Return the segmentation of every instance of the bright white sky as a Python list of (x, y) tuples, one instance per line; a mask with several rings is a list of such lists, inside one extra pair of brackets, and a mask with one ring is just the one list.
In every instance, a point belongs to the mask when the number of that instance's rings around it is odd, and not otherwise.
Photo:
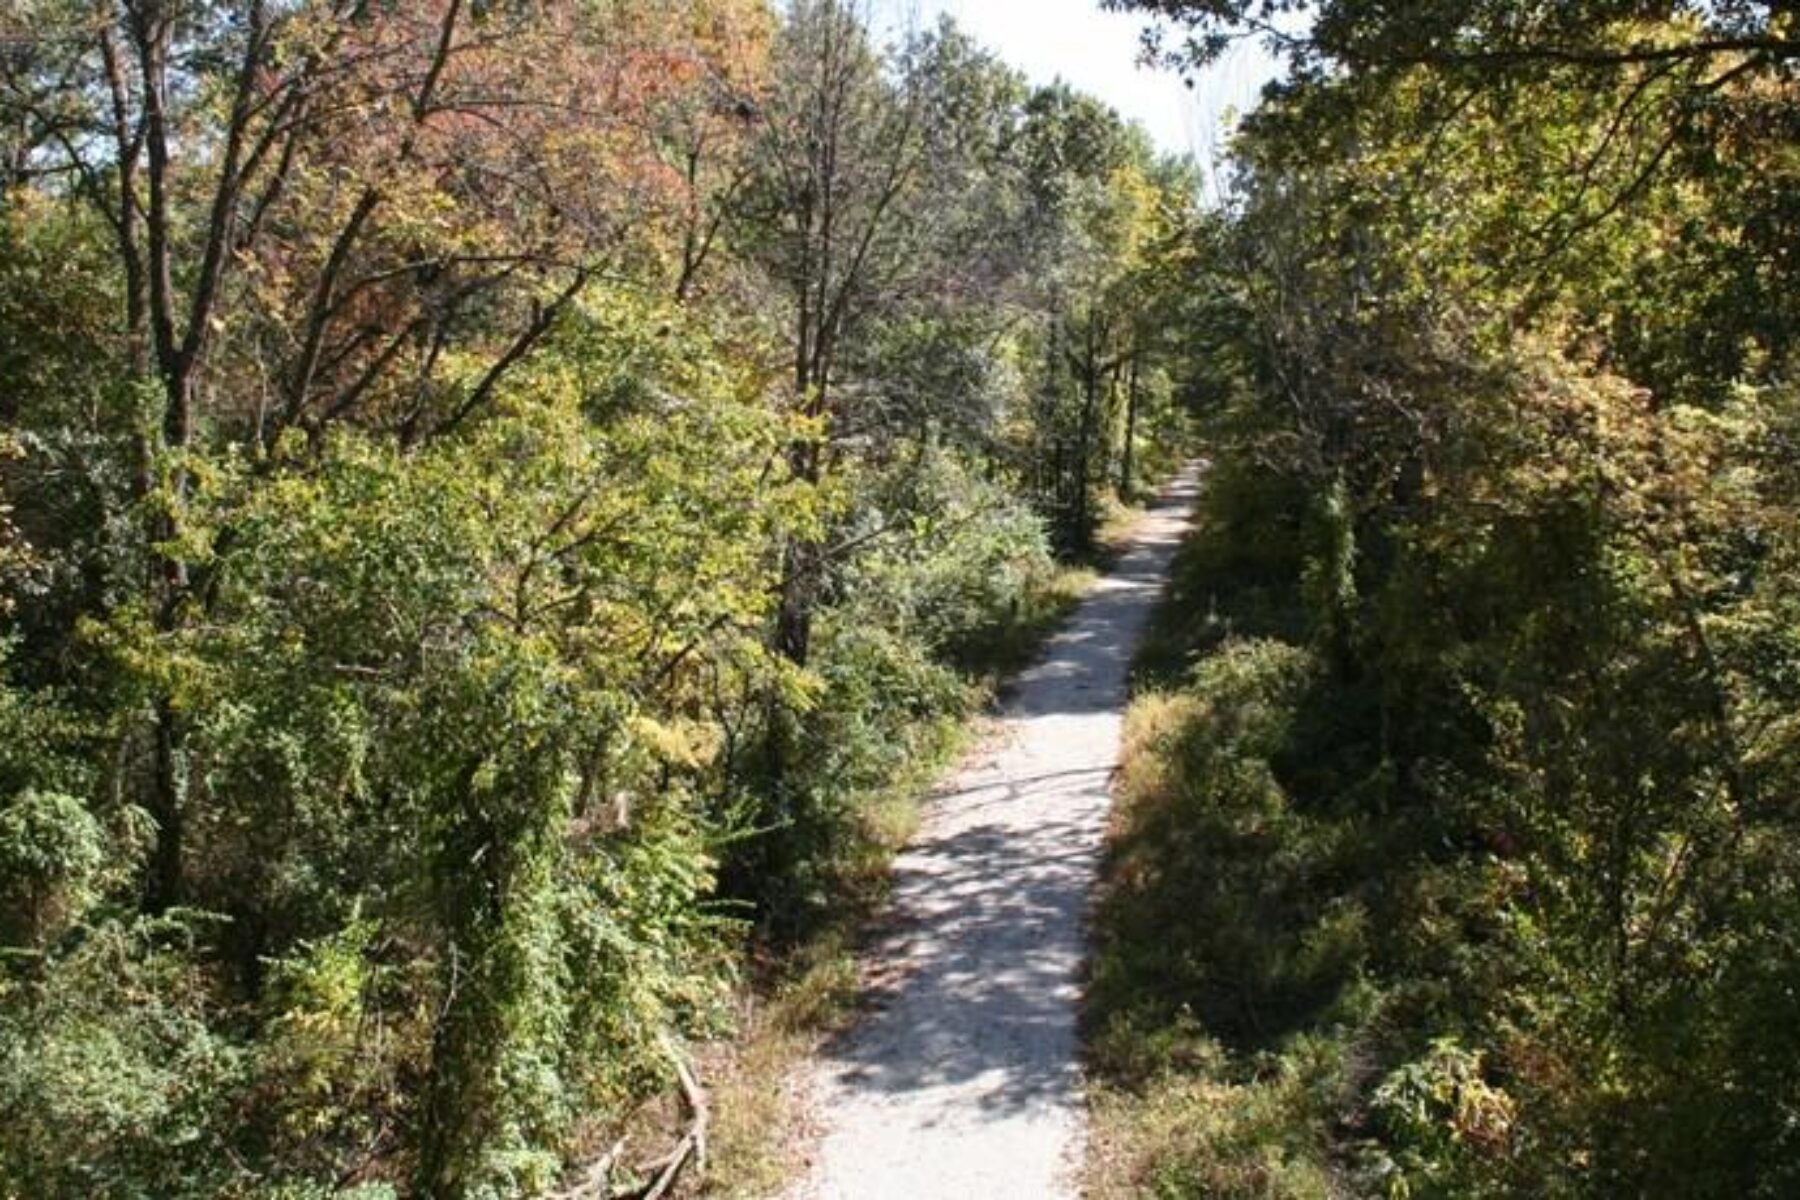
[(966, 31), (1039, 84), (1060, 77), (1145, 125), (1159, 149), (1192, 154), (1204, 165), (1216, 157), (1227, 111), (1244, 112), (1254, 105), (1262, 84), (1273, 76), (1276, 65), (1257, 45), (1240, 44), (1225, 61), (1205, 72), (1190, 91), (1174, 73), (1140, 67), (1137, 62), (1144, 17), (1100, 10), (1098, 0), (876, 0), (877, 11), (896, 29), (914, 20), (926, 26), (948, 12)]

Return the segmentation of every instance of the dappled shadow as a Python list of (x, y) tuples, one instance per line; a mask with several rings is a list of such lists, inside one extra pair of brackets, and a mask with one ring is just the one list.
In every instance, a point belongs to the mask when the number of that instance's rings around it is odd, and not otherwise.
[(1041, 657), (1004, 692), (1001, 715), (1013, 717), (1065, 713), (1103, 712), (1123, 709), (1128, 667), (1167, 580), (1170, 563), (1187, 529), (1182, 516), (1191, 509), (1199, 484), (1186, 477), (1150, 506), (1149, 518), (1110, 574), (1098, 581), (1066, 628), (1048, 640)]
[[(1203, 1040), (1243, 1060), (1282, 1049), (1296, 1033), (1319, 1030), (1363, 972), (1385, 917), (1370, 882), (1404, 873), (1413, 859), (1407, 813), (1351, 800), (1360, 785), (1382, 786), (1379, 713), (1366, 696), (1324, 671), (1311, 671), (1287, 688), (1247, 653), (1233, 671), (1201, 677), (1185, 708), (1172, 708), (1151, 786), (1133, 789), (1108, 846), (1103, 873), (1108, 883), (1095, 917), (1101, 952), (1087, 993), (1086, 1029), (1097, 1067), (1115, 1083), (1138, 1087), (1155, 1075), (1178, 1042)], [(1171, 1035), (1156, 1053), (1138, 1053), (1154, 1032)]]
[[(1097, 814), (1043, 822), (1031, 830), (987, 822), (919, 842), (895, 881), (895, 915), (870, 955), (863, 1000), (874, 1015), (828, 1049), (841, 1068), (838, 1079), (860, 1090), (894, 1093), (945, 1085), (975, 1084), (967, 1099), (985, 1109), (1015, 1109), (1068, 1097), (1077, 1085), (1072, 1012), (1082, 951), (1080, 927), (1103, 821)], [(1045, 799), (1051, 789), (1103, 798), (1110, 772), (1103, 768), (1059, 773), (1014, 787), (977, 789), (966, 797), (981, 806), (1015, 803), (1025, 794)]]
[(826, 1047), (818, 1097), (827, 1131), (816, 1182), (825, 1194), (926, 1195), (943, 1183), (941, 1158), (960, 1156), (958, 1188), (991, 1174), (989, 1193), (1051, 1195), (1062, 1155), (1075, 1138), (1080, 1079), (1076, 1021), (1084, 952), (1084, 920), (1105, 831), (1111, 776), (1117, 761), (1128, 663), (1157, 600), (1196, 488), (1191, 480), (1161, 498), (1112, 572), (1095, 585), (1065, 629), (1049, 640), (1037, 662), (1019, 676), (999, 707), (996, 735), (929, 804), (922, 833), (895, 863), (891, 909), (863, 958), (864, 1013), (856, 1025)]
[[(1338, 830), (1329, 823), (1276, 835), (1224, 814), (1171, 810), (1144, 822), (1115, 842), (1107, 874), (1115, 879), (1095, 918), (1109, 952), (1096, 968), (1084, 1015), (1085, 1033), (1092, 1039), (1118, 1020), (1131, 1030), (1195, 1029), (1234, 1054), (1247, 1056), (1277, 1050), (1297, 1032), (1315, 1028), (1356, 978), (1367, 944), (1360, 899), (1342, 888), (1348, 871), (1339, 851)], [(1145, 1080), (1126, 1077), (1114, 1080), (1139, 1085)]]
[(1158, 607), (1140, 645), (1132, 676), (1137, 689), (1172, 689), (1184, 684), (1196, 662), (1229, 639), (1274, 637), (1303, 641), (1307, 622), (1299, 600), (1298, 575), (1302, 563), (1298, 531), (1289, 524), (1270, 520), (1268, 506), (1252, 503), (1258, 489), (1269, 486), (1268, 480), (1239, 473), (1209, 476), (1206, 499), (1195, 510), (1195, 530), (1177, 550), (1170, 565), (1167, 602)]

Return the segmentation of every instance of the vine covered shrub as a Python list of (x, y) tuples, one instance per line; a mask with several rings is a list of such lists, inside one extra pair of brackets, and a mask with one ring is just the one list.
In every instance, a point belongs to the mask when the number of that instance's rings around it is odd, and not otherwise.
[(93, 884), (104, 862), (106, 839), (99, 823), (80, 800), (60, 793), (26, 790), (0, 808), (0, 914), (17, 924), (15, 929), (0, 929), (0, 940), (39, 946), (54, 936), (93, 902)]
[(779, 807), (757, 806), (745, 837), (733, 843), (726, 867), (726, 892), (756, 902), (764, 929), (779, 939), (797, 937), (827, 912), (851, 876), (864, 872), (888, 831), (879, 827), (867, 801), (898, 777), (918, 784), (919, 767), (933, 764), (982, 693), (969, 676), (977, 644), (1018, 638), (1015, 631), (1043, 609), (1043, 594), (1056, 577), (1041, 522), (1021, 500), (982, 480), (952, 454), (932, 451), (856, 478), (828, 542), (849, 549), (820, 615), (809, 668), (811, 681), (790, 710), (775, 715), (782, 752), (780, 770), (765, 782), (777, 792)]
[[(626, 1185), (658, 1120), (676, 1117), (691, 1041), (724, 1032), (733, 986), (854, 893), (871, 897), (903, 820), (890, 797), (930, 771), (984, 687), (1022, 656), (1075, 593), (1026, 505), (1130, 489), (1148, 433), (1178, 430), (1188, 355), (1154, 327), (1173, 322), (1195, 181), (1099, 101), (1028, 81), (946, 21), (886, 47), (851, 4), (708, 0), (672, 4), (176, 3), (0, 5), (0, 1043), (0, 1200), (413, 1195), (488, 1200)], [(584, 1180), (634, 1121), (615, 1180)]]

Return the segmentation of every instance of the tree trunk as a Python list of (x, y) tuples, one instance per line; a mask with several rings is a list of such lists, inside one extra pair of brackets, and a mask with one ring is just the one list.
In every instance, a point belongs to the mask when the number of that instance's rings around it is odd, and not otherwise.
[(459, 811), (444, 834), (433, 867), (444, 956), (438, 966), (442, 999), (434, 1030), (430, 1070), (424, 1088), (416, 1194), (438, 1200), (507, 1194), (505, 1157), (516, 1141), (544, 1145), (557, 1135), (553, 1085), (537, 1071), (520, 1071), (519, 1064), (536, 1061), (555, 1038), (554, 1025), (567, 1010), (557, 977), (560, 952), (554, 881), (555, 849), (567, 829), (557, 816), (554, 755), (503, 775), (497, 787), (477, 791), (473, 784), (481, 760), (464, 771), (453, 799)]
[(1134, 469), (1134, 450), (1139, 409), (1139, 358), (1135, 353), (1131, 359), (1127, 397), (1127, 417), (1121, 463), (1119, 492), (1122, 499), (1129, 503), (1135, 490)]
[(813, 593), (818, 564), (819, 547), (809, 541), (800, 540), (792, 543), (785, 549), (783, 572), (773, 644), (777, 653), (794, 665), (804, 667), (809, 659), (813, 617)]
[(167, 697), (156, 702), (153, 731), (154, 757), (152, 787), (146, 808), (156, 824), (156, 836), (151, 852), (150, 873), (145, 892), (146, 906), (151, 913), (160, 913), (183, 902), (184, 821), (188, 787), (188, 767), (185, 729)]
[[(176, 239), (170, 205), (170, 119), (166, 110), (171, 16), (160, 4), (128, 5), (128, 32), (143, 92), (142, 140), (148, 204), (141, 210), (128, 198), (121, 201), (121, 250), (129, 265), (136, 257), (135, 218), (141, 214), (144, 224), (144, 265), (141, 292), (134, 281), (127, 294), (128, 320), (143, 322), (164, 399), (160, 427), (145, 446), (139, 486), (145, 497), (146, 541), (150, 546), (179, 543), (187, 483), (184, 466), (178, 462), (167, 480), (156, 478), (160, 455), (185, 450), (191, 439), (199, 341), (178, 330), (173, 248)], [(179, 903), (183, 893), (184, 830), (189, 778), (186, 728), (170, 697), (163, 693), (154, 703), (152, 721), (154, 766), (147, 806), (157, 825), (145, 905), (154, 913)], [(167, 639), (177, 627), (188, 588), (188, 567), (178, 554), (151, 549), (146, 585), (158, 638)], [(107, 51), (113, 88), (121, 88), (118, 60)], [(129, 157), (121, 162), (122, 185), (131, 161)], [(196, 311), (191, 319), (201, 321), (209, 314)], [(154, 493), (159, 486), (168, 492), (158, 500)]]
[(1075, 490), (1073, 511), (1075, 544), (1084, 552), (1092, 548), (1095, 521), (1092, 509), (1089, 482), (1092, 476), (1091, 463), (1099, 400), (1100, 367), (1094, 333), (1090, 327), (1082, 368), (1083, 404), (1078, 427), (1073, 479)]

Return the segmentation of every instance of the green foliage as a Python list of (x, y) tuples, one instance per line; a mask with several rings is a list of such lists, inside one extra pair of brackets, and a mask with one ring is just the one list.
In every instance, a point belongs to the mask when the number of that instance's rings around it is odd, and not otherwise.
[[(835, 1), (777, 10), (756, 0), (492, 9), (401, 0), (364, 22), (322, 3), (105, 9), (53, 0), (0, 24), (0, 794), (0, 1197), (518, 1197), (550, 1193), (630, 1126), (635, 1159), (694, 1039), (726, 1034), (746, 968), (878, 894), (898, 781), (918, 785), (996, 674), (1018, 663), (1075, 595), (1044, 529), (1062, 495), (1087, 513), (1115, 489), (1121, 449), (1180, 426), (1187, 359), (1151, 295), (1175, 275), (1192, 195), (1115, 113), (1062, 87), (1035, 92), (949, 22), (890, 51)], [(1062, 354), (1076, 325), (1094, 333), (1083, 390)], [(1033, 465), (1052, 441), (1066, 450), (1052, 479)]]
[(1009, 491), (976, 475), (969, 465), (942, 451), (926, 451), (917, 462), (892, 467), (868, 479), (865, 501), (842, 531), (846, 539), (866, 539), (867, 553), (859, 554), (845, 571), (841, 588), (843, 625), (891, 627), (932, 654), (954, 653), (958, 640), (972, 640), (1004, 624), (1024, 597), (1047, 583), (1055, 568), (1047, 553), (1041, 521)]
[(81, 801), (66, 795), (27, 790), (0, 809), (0, 912), (20, 926), (0, 933), (9, 943), (42, 943), (91, 901), (93, 881), (103, 862), (106, 840), (99, 824)]
[(756, 900), (767, 928), (784, 940), (797, 937), (829, 911), (849, 874), (865, 870), (867, 855), (884, 840), (857, 804), (942, 741), (944, 724), (968, 717), (980, 692), (964, 672), (984, 668), (973, 647), (1013, 641), (1012, 631), (1041, 618), (1044, 594), (1056, 582), (1040, 523), (1023, 502), (979, 478), (952, 454), (926, 449), (917, 458), (874, 469), (846, 483), (851, 496), (825, 541), (844, 555), (819, 620), (810, 669), (815, 681), (798, 711), (781, 717), (773, 735), (783, 749), (778, 804), (751, 810), (747, 818), (764, 826), (736, 844), (727, 867), (728, 892)]
[(216, 1131), (231, 1120), (230, 1103), (247, 1070), (243, 1050), (209, 1021), (206, 983), (191, 958), (191, 949), (208, 924), (203, 918), (175, 914), (158, 920), (103, 921), (85, 929), (74, 945), (46, 961), (40, 973), (7, 982), (0, 1028), (5, 1048), (0, 1070), (0, 1112), (9, 1133), (0, 1146), (0, 1172), (10, 1196), (83, 1195), (142, 1197), (217, 1193), (238, 1180), (234, 1166), (215, 1152)]
[[(1750, 178), (1789, 178), (1789, 19), (1750, 8), (1677, 6), (1654, 21), (1637, 11), (1429, 4), (1403, 13), (1325, 2), (1311, 31), (1287, 40), (1296, 74), (1246, 124), (1237, 144), (1240, 194), (1201, 251), (1217, 282), (1202, 334), (1216, 343), (1213, 488), (1144, 673), (1176, 698), (1143, 702), (1159, 733), (1134, 749), (1096, 997), (1102, 1063), (1122, 1090), (1162, 1072), (1208, 1098), (1277, 1077), (1310, 1079), (1303, 1097), (1247, 1133), (1253, 1162), (1305, 1147), (1312, 1182), (1207, 1175), (1209, 1157), (1236, 1163), (1214, 1121), (1205, 1143), (1174, 1138), (1171, 1112), (1144, 1100), (1129, 1170), (1191, 1194), (1308, 1194), (1465, 1195), (1780, 1195), (1793, 1187), (1794, 999), (1786, 986), (1800, 913), (1786, 884), (1800, 832), (1782, 801), (1794, 783), (1794, 491), (1791, 376), (1796, 334), (1792, 262), (1763, 241), (1768, 227), (1791, 228), (1790, 204)], [(1263, 711), (1234, 680), (1248, 650), (1231, 635), (1273, 637), (1318, 657), (1303, 689), (1284, 693), (1268, 739), (1233, 743), (1239, 713)], [(1160, 5), (1198, 35), (1180, 54), (1205, 61), (1268, 5)]]
[(1093, 1065), (1103, 1088), (1095, 1190), (1102, 1195), (1321, 1197), (1337, 1193), (1330, 1138), (1323, 1127), (1339, 1098), (1355, 1086), (1357, 1049), (1336, 1037), (1306, 1032), (1315, 1021), (1334, 1031), (1355, 1027), (1370, 1005), (1356, 982), (1372, 936), (1364, 901), (1335, 890), (1356, 850), (1350, 829), (1309, 812), (1289, 792), (1275, 763), (1292, 742), (1304, 699), (1324, 678), (1311, 653), (1279, 641), (1230, 641), (1200, 665), (1187, 690), (1141, 697), (1128, 719), (1126, 772), (1121, 782), (1121, 828), (1112, 847), (1098, 926), (1102, 952), (1095, 964), (1087, 1011)]
[(1381, 1173), (1389, 1196), (1468, 1194), (1480, 1186), (1457, 1171), (1464, 1157), (1507, 1145), (1515, 1117), (1515, 1102), (1486, 1079), (1481, 1055), (1463, 1049), (1452, 1037), (1433, 1040), (1424, 1058), (1395, 1067), (1374, 1091), (1371, 1108), (1375, 1119), (1382, 1127), (1398, 1161), (1385, 1161)]

